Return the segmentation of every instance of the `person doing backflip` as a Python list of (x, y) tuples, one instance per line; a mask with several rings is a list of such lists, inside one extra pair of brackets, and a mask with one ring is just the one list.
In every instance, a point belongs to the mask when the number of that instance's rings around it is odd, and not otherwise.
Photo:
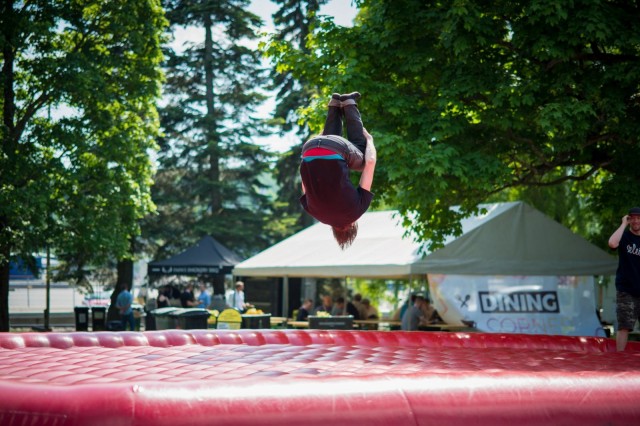
[[(303, 194), (300, 198), (301, 205), (308, 213), (319, 221), (332, 227), (334, 237), (342, 249), (349, 247), (357, 236), (357, 221), (368, 209), (373, 197), (371, 192), (376, 160), (376, 152), (372, 137), (363, 126), (361, 116), (357, 106), (357, 101), (360, 97), (358, 91), (344, 95), (334, 93), (328, 105), (328, 110), (323, 133), (305, 142), (302, 149), (302, 159), (300, 167)], [(362, 172), (357, 189), (351, 182), (349, 176), (351, 170)], [(347, 139), (342, 137), (343, 121), (346, 128)]]

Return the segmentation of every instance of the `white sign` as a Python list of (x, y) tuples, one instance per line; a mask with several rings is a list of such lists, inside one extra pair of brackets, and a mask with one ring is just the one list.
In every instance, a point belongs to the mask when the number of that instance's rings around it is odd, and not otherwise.
[(432, 303), (447, 324), (470, 325), (483, 332), (589, 336), (606, 337), (596, 314), (594, 287), (593, 277), (559, 276), (492, 276), (444, 275), (428, 274)]

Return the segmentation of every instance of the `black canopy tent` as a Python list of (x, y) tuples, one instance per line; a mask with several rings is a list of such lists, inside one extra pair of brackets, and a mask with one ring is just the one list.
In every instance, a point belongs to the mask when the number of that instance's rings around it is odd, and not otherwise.
[(244, 260), (210, 236), (204, 236), (196, 245), (189, 248), (182, 252), (164, 260), (155, 261), (148, 263), (148, 275), (151, 282), (163, 276), (178, 275), (198, 276), (208, 278), (212, 278), (215, 292), (224, 291), (224, 275), (231, 273), (234, 266)]

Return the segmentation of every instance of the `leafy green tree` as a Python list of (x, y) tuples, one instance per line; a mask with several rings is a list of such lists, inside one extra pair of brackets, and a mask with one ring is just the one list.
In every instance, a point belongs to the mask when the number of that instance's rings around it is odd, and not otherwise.
[[(399, 299), (395, 293), (388, 291), (388, 280), (384, 279), (366, 279), (356, 278), (353, 283), (353, 293), (360, 293), (363, 298), (367, 298), (377, 307), (382, 303), (387, 302), (393, 304), (394, 306), (398, 304)], [(393, 279), (393, 283), (398, 287), (398, 282)]]
[[(640, 197), (640, 171), (634, 163), (640, 132), (640, 55), (640, 33), (636, 30), (640, 9), (636, 2), (588, 1), (558, 2), (549, 0), (484, 2), (452, 0), (429, 2), (419, 0), (359, 0), (360, 11), (355, 28), (339, 28), (326, 21), (306, 44), (313, 54), (307, 55), (284, 43), (274, 43), (269, 51), (281, 68), (314, 81), (328, 94), (333, 86), (357, 87), (364, 94), (360, 102), (365, 122), (377, 141), (379, 164), (375, 185), (376, 197), (398, 207), (420, 238), (430, 239), (436, 247), (447, 233), (460, 233), (459, 220), (475, 212), (478, 204), (514, 188), (552, 187), (563, 184), (579, 197), (582, 207), (597, 213), (600, 222), (615, 227), (628, 207)], [(461, 206), (459, 212), (449, 209), (455, 204)], [(308, 120), (319, 122), (313, 112)]]
[(86, 2), (74, 0), (24, 2), (7, 0), (0, 7), (0, 85), (3, 90), (0, 158), (0, 331), (8, 331), (9, 258), (14, 255), (25, 257), (48, 246), (61, 258), (74, 263), (76, 271), (81, 271), (88, 265), (128, 255), (130, 237), (138, 232), (138, 220), (151, 209), (150, 190), (152, 167), (148, 151), (154, 148), (158, 125), (155, 103), (159, 95), (161, 76), (161, 36), (165, 21), (162, 9), (157, 1), (102, 1)]
[(154, 258), (161, 258), (180, 250), (208, 234), (241, 254), (252, 253), (268, 244), (264, 231), (270, 201), (262, 177), (269, 169), (269, 154), (252, 140), (257, 136), (265, 134), (264, 121), (255, 117), (255, 109), (266, 97), (259, 91), (265, 84), (266, 72), (262, 66), (260, 53), (256, 48), (260, 18), (247, 10), (249, 0), (177, 0), (164, 2), (172, 32), (182, 28), (202, 38), (197, 42), (187, 42), (182, 46), (167, 49), (165, 67), (167, 79), (164, 89), (164, 105), (160, 110), (163, 135), (160, 141), (159, 166), (153, 198), (158, 207), (158, 215), (145, 222), (145, 235)]

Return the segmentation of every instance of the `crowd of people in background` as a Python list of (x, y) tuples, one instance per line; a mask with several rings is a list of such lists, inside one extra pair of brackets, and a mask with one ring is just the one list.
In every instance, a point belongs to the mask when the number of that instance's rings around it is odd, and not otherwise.
[(355, 320), (374, 319), (379, 319), (378, 310), (372, 305), (369, 299), (364, 298), (358, 293), (354, 295), (352, 300), (348, 301), (344, 297), (340, 296), (333, 300), (332, 296), (324, 294), (321, 298), (321, 303), (313, 309), (311, 309), (313, 301), (310, 299), (306, 299), (298, 310), (298, 317), (307, 317), (312, 314), (317, 314), (320, 312), (325, 312), (333, 316), (338, 316), (351, 315)]
[[(370, 300), (358, 293), (353, 296), (352, 300), (347, 300), (341, 296), (334, 298), (329, 295), (321, 296), (319, 305), (313, 308), (313, 299), (305, 299), (297, 310), (294, 310), (294, 315), (296, 321), (306, 321), (310, 315), (318, 315), (324, 313), (334, 316), (352, 316), (354, 320), (376, 320), (381, 318), (376, 307), (372, 305)], [(421, 294), (414, 293), (393, 314), (390, 319), (401, 323), (401, 330), (413, 331), (432, 324), (443, 323), (428, 297)]]
[[(369, 298), (363, 298), (360, 293), (355, 293), (350, 301), (341, 295), (335, 298), (327, 294), (320, 296), (320, 303), (314, 307), (314, 300), (309, 298), (304, 299), (299, 308), (294, 310), (293, 316), (296, 321), (307, 321), (309, 316), (324, 313), (333, 316), (352, 316), (354, 320), (375, 320), (380, 319), (380, 314)], [(215, 309), (212, 305), (212, 297), (205, 282), (197, 282), (198, 289), (197, 298), (194, 289), (194, 282), (188, 282), (181, 291), (173, 285), (166, 285), (159, 289), (156, 301), (157, 308), (171, 307)], [(431, 324), (442, 322), (428, 297), (414, 292), (391, 316), (389, 320), (401, 322), (401, 330), (412, 331)], [(227, 290), (223, 302), (224, 308), (231, 308), (243, 312), (253, 306), (245, 301), (244, 284), (241, 280), (234, 283), (234, 289)], [(123, 300), (121, 309), (123, 320), (123, 325), (129, 325), (131, 321), (128, 314), (126, 301), (131, 293), (122, 292), (121, 300)]]
[(232, 308), (242, 312), (253, 306), (245, 301), (244, 284), (242, 281), (237, 281), (234, 286), (236, 289), (227, 291), (221, 307), (219, 304), (215, 304), (211, 294), (208, 289), (207, 283), (201, 282), (196, 283), (198, 287), (197, 298), (194, 290), (195, 286), (193, 282), (186, 283), (182, 291), (173, 285), (164, 285), (159, 289), (155, 307), (159, 308), (170, 307), (195, 308), (211, 309), (228, 308)]

